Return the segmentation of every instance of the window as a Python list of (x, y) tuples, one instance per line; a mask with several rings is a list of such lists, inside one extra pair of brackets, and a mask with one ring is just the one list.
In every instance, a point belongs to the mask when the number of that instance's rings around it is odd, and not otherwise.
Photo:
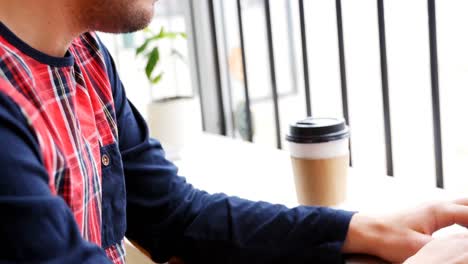
[[(401, 0), (383, 1), (361, 1), (343, 0), (331, 1), (309, 0), (304, 2), (305, 23), (309, 68), (310, 99), (313, 116), (344, 116), (340, 58), (345, 60), (347, 101), (352, 132), (353, 165), (361, 171), (383, 176), (387, 171), (389, 147), (385, 139), (391, 136), (391, 145), (393, 152), (391, 165), (395, 176), (425, 186), (434, 186), (436, 182), (436, 166), (443, 165), (445, 187), (454, 190), (466, 190), (468, 186), (468, 177), (463, 177), (468, 171), (468, 126), (466, 121), (468, 90), (468, 38), (461, 34), (467, 22), (464, 14), (468, 8), (468, 4), (463, 1)], [(268, 47), (265, 0), (240, 0), (240, 17), (243, 21), (243, 35), (240, 31), (237, 1), (214, 1), (218, 46), (218, 55), (226, 65), (219, 67), (229, 81), (229, 97), (223, 99), (225, 104), (231, 105), (232, 136), (245, 139), (245, 119), (241, 113), (246, 100), (245, 83), (249, 89), (253, 128), (253, 142), (275, 147), (275, 119), (272, 94), (270, 63), (276, 65), (280, 129), (280, 139), (284, 138), (289, 123), (306, 116), (303, 58), (299, 5), (300, 1), (270, 1), (270, 11), (273, 18), (271, 24), (273, 35), (274, 61), (270, 59)], [(382, 88), (381, 49), (378, 6), (379, 2), (383, 4), (385, 28), (388, 82), (389, 118), (388, 123), (384, 122), (384, 98), (386, 94)], [(344, 47), (344, 56), (340, 57), (338, 41), (337, 7), (341, 7)], [(429, 10), (435, 11), (436, 16), (430, 16), (436, 20), (437, 42), (430, 42), (431, 33), (428, 22)], [(245, 58), (248, 82), (244, 82), (242, 66), (241, 34), (244, 38)], [(437, 113), (440, 109), (442, 152), (436, 151), (439, 142)], [(430, 48), (433, 43), (438, 44), (438, 66)], [(440, 98), (436, 96), (436, 83), (439, 87)], [(431, 77), (439, 76), (439, 82)], [(386, 125), (391, 127), (386, 134)], [(283, 148), (288, 148), (283, 139)]]

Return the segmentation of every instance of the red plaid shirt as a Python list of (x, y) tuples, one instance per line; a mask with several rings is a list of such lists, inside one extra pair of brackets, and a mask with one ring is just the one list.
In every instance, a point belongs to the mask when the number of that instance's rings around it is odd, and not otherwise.
[[(0, 91), (9, 96), (21, 109), (34, 132), (39, 142), (44, 164), (49, 175), (49, 186), (52, 193), (61, 196), (69, 206), (84, 239), (102, 247), (102, 182), (101, 147), (117, 144), (117, 129), (112, 92), (99, 42), (95, 34), (84, 34), (73, 42), (65, 58), (54, 60), (44, 63), (29, 56), (27, 47), (20, 50), (16, 42), (21, 41), (11, 34), (7, 38), (0, 35)], [(125, 255), (123, 241), (104, 248), (108, 257), (115, 263), (125, 263)]]

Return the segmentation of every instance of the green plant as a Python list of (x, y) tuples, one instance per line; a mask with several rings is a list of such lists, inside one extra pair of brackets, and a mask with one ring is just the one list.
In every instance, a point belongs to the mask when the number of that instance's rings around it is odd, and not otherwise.
[[(156, 84), (160, 82), (164, 75), (164, 72), (162, 71), (155, 73), (155, 71), (160, 61), (160, 42), (165, 40), (174, 39), (180, 38), (187, 39), (186, 33), (180, 32), (168, 32), (163, 28), (157, 33), (146, 27), (143, 31), (145, 36), (145, 40), (142, 45), (138, 47), (136, 51), (136, 55), (144, 57), (146, 60), (145, 72), (148, 79), (152, 84)], [(178, 51), (175, 49), (171, 49), (171, 56), (176, 56), (185, 61), (184, 56)]]

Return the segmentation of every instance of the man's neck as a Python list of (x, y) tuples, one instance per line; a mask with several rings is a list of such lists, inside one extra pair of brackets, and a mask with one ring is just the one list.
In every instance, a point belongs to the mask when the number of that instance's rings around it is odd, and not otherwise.
[(4, 23), (9, 29), (30, 46), (42, 52), (51, 56), (60, 57), (64, 56), (74, 38), (82, 33), (74, 24), (74, 18), (72, 13), (73, 7), (67, 6), (66, 2), (72, 2), (74, 1), (52, 0), (0, 0), (0, 21)]

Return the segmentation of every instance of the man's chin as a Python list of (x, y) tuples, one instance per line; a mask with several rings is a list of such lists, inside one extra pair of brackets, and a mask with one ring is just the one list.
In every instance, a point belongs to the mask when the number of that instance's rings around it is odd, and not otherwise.
[[(128, 6), (119, 6), (119, 8), (109, 9), (107, 10), (99, 8), (91, 9), (91, 15), (88, 21), (84, 22), (94, 21), (88, 29), (95, 31), (100, 31), (108, 33), (131, 33), (146, 28), (152, 21), (154, 13), (154, 6), (157, 0), (124, 0), (127, 1), (131, 1)], [(113, 0), (107, 0), (104, 2), (111, 1), (115, 1)]]
[(140, 12), (131, 16), (128, 16), (126, 20), (121, 19), (120, 21), (120, 25), (119, 25), (115, 28), (113, 32), (108, 32), (111, 33), (132, 33), (143, 29), (147, 27), (151, 22), (153, 18), (153, 13), (155, 13), (151, 10), (152, 11), (144, 12)]
[(94, 31), (98, 31), (108, 33), (118, 34), (121, 33), (131, 33), (136, 32), (145, 28), (151, 23), (152, 19), (150, 18), (146, 18), (144, 19), (142, 18), (137, 21), (133, 20), (128, 23), (120, 23), (119, 25), (105, 26), (97, 26), (92, 28), (91, 30)]

